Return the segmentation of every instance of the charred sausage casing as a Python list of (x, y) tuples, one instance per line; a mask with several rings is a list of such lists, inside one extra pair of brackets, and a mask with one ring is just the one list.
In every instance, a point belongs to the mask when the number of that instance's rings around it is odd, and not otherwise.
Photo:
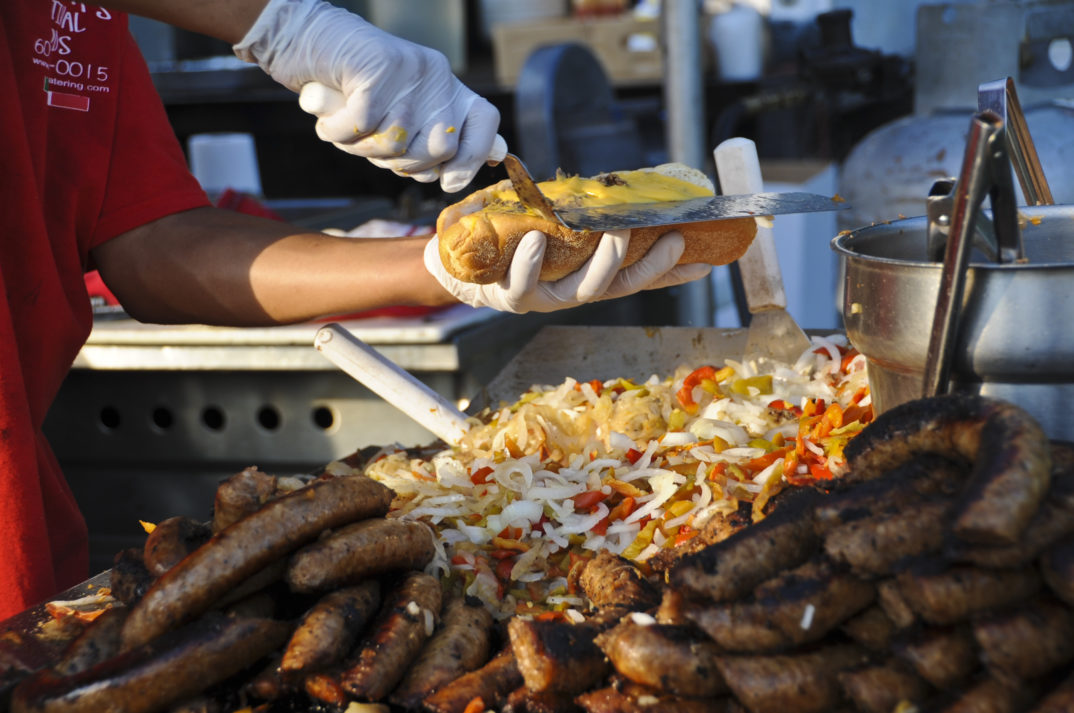
[(618, 673), (635, 682), (677, 695), (697, 697), (712, 697), (726, 693), (728, 689), (716, 666), (716, 659), (720, 651), (713, 641), (692, 627), (654, 623), (650, 617), (628, 615), (619, 625), (597, 636), (597, 643), (605, 653)]
[(527, 688), (539, 692), (581, 693), (600, 681), (608, 673), (608, 664), (603, 653), (594, 640), (600, 629), (584, 622), (577, 624), (562, 620), (539, 621), (515, 617), (508, 622), (508, 632), (513, 650)]
[(424, 709), (433, 713), (463, 713), (469, 703), (475, 699), (481, 699), (487, 708), (496, 709), (515, 690), (524, 684), (514, 653), (507, 647), (480, 668), (463, 675), (438, 689), (423, 701)]
[(434, 691), (465, 673), (476, 669), (487, 661), (490, 653), (494, 622), (488, 610), (479, 601), (469, 601), (464, 597), (455, 597), (450, 600), (444, 608), (440, 627), (422, 650), (418, 658), (389, 698), (392, 703), (410, 709), (418, 708), (422, 700)]
[(213, 517), (211, 525), (214, 533), (219, 532), (259, 509), (276, 494), (277, 478), (262, 472), (255, 467), (248, 467), (224, 481), (217, 488), (214, 498)]
[(146, 713), (164, 708), (170, 703), (182, 701), (248, 667), (281, 645), (289, 632), (289, 626), (282, 622), (260, 619), (240, 619), (208, 615), (193, 623), (147, 644), (110, 658), (99, 664), (70, 676), (60, 676), (48, 670), (23, 681), (13, 693), (12, 713), (99, 713), (103, 711), (123, 711), (127, 713)]
[(378, 701), (385, 699), (405, 674), (407, 669), (417, 657), (422, 647), (433, 633), (439, 620), (442, 603), (441, 583), (433, 576), (419, 572), (411, 572), (385, 598), (384, 606), (371, 626), (369, 634), (360, 643), (355, 662), (342, 672), (340, 679), (343, 689), (351, 696), (359, 700)]
[(144, 562), (149, 573), (157, 578), (207, 541), (213, 535), (210, 526), (184, 516), (175, 516), (159, 523), (147, 537), (144, 547)]
[(843, 697), (837, 675), (864, 662), (865, 658), (861, 650), (854, 646), (833, 644), (805, 653), (769, 656), (723, 656), (718, 659), (718, 667), (735, 696), (753, 713), (826, 713), (837, 705)]
[(284, 651), (280, 666), (284, 674), (311, 672), (337, 663), (343, 659), (350, 650), (365, 626), (374, 616), (380, 603), (380, 583), (376, 580), (370, 580), (361, 584), (331, 592), (320, 599), (302, 618), (291, 637)]
[(817, 558), (767, 581), (756, 587), (753, 597), (729, 603), (706, 604), (691, 602), (684, 605), (685, 615), (726, 651), (737, 652), (774, 652), (797, 645), (819, 641), (840, 624), (875, 600), (876, 592), (872, 584), (835, 568), (825, 559)]
[(303, 593), (323, 591), (361, 581), (367, 577), (394, 570), (420, 570), (430, 562), (435, 553), (434, 533), (422, 522), (385, 518), (375, 518), (350, 524), (303, 548), (290, 557), (285, 579), (293, 591)]
[(657, 587), (645, 577), (631, 561), (603, 549), (596, 556), (571, 570), (570, 577), (577, 581), (577, 585), (595, 607), (620, 606), (642, 611), (657, 605), (660, 599), (660, 593)]
[(975, 395), (948, 395), (907, 402), (883, 413), (847, 445), (845, 455), (852, 473), (880, 475), (920, 454), (933, 453), (952, 458), (961, 457), (973, 466), (963, 494), (956, 506), (952, 531), (962, 541), (987, 544), (1011, 544), (1017, 541), (1036, 511), (1048, 488), (1051, 472), (1050, 444), (1039, 424), (1026, 412), (1013, 404)]
[(999, 607), (1004, 607), (1029, 598), (1039, 590), (1041, 585), (1040, 575), (1033, 569), (1011, 570), (988, 570), (980, 568), (930, 562), (901, 572), (895, 578), (903, 598), (921, 619), (934, 624), (953, 624), (967, 619), (972, 615), (984, 613)]
[(854, 702), (856, 709), (864, 713), (890, 713), (897, 709), (898, 704), (905, 702), (920, 704), (928, 695), (929, 689), (925, 682), (915, 674), (913, 670), (897, 659), (890, 659), (881, 663), (867, 666), (839, 674), (839, 681), (848, 698)]
[(683, 557), (669, 570), (668, 579), (671, 588), (680, 591), (685, 598), (717, 601), (730, 601), (747, 594), (757, 585), (782, 571), (799, 565), (811, 556), (819, 544), (819, 539), (814, 530), (813, 511), (816, 495), (813, 491), (802, 490), (794, 493), (795, 497), (785, 502), (768, 517), (723, 541)]
[(163, 633), (198, 616), (244, 580), (319, 535), (322, 531), (364, 518), (380, 516), (387, 512), (392, 498), (391, 489), (365, 476), (346, 476), (319, 480), (268, 503), (259, 510), (221, 531), (159, 579), (132, 609), (123, 630), (123, 647), (129, 649), (144, 644)]
[(919, 676), (940, 690), (952, 689), (966, 681), (979, 667), (978, 651), (970, 628), (964, 625), (953, 627), (929, 627), (902, 641), (895, 647), (896, 653), (913, 667)]
[(1069, 665), (1074, 659), (1074, 612), (1054, 599), (1039, 599), (1017, 609), (979, 618), (973, 624), (974, 637), (980, 649), (982, 661), (996, 679), (1014, 685), (1022, 681), (1030, 680)]

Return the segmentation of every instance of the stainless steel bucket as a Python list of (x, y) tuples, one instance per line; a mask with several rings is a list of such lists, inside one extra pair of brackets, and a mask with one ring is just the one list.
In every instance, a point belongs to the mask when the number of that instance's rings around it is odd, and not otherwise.
[[(1074, 441), (1074, 291), (1074, 206), (1055, 205), (1019, 208), (1027, 261), (1020, 264), (997, 264), (976, 253), (969, 266), (951, 373), (950, 391), (980, 393), (1020, 404), (1036, 417), (1052, 439)], [(922, 395), (927, 352), (943, 264), (927, 260), (927, 219), (921, 216), (871, 226), (835, 237), (831, 245), (842, 261), (843, 275), (842, 315), (849, 340), (867, 359), (874, 407), (880, 412)]]

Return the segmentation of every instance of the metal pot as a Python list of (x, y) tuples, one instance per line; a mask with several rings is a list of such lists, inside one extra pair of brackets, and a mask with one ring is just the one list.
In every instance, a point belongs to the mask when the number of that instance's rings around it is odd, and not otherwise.
[[(1037, 418), (1051, 438), (1074, 442), (1074, 306), (1074, 205), (1020, 207), (1026, 262), (1014, 264), (997, 264), (976, 253), (970, 262), (955, 345), (949, 390), (978, 393), (1019, 403)], [(843, 263), (844, 278), (842, 312), (848, 339), (867, 359), (874, 406), (879, 413), (922, 395), (927, 351), (939, 289), (942, 263), (929, 261), (927, 247), (928, 218), (918, 217), (869, 226), (834, 238), (831, 246)]]

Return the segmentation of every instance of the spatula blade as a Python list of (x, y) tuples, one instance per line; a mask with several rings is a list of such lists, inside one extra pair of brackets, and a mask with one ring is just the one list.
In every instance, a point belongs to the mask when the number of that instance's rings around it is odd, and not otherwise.
[(838, 198), (803, 192), (772, 192), (735, 195), (723, 195), (668, 202), (619, 204), (606, 206), (578, 208), (559, 208), (555, 211), (561, 222), (573, 230), (602, 231), (736, 218), (841, 210), (849, 206)]

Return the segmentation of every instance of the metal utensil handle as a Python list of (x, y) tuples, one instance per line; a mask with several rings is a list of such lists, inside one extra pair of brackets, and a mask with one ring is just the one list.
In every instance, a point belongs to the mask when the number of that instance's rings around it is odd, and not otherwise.
[(456, 445), (469, 428), (465, 415), (446, 399), (370, 346), (358, 339), (339, 324), (333, 323), (321, 328), (315, 335), (314, 346), (329, 359), (351, 376), (450, 445)]
[(995, 140), (1003, 140), (1003, 121), (992, 112), (982, 112), (973, 117), (959, 175), (952, 198), (951, 221), (946, 245), (938, 295), (927, 353), (922, 395), (926, 397), (946, 393), (949, 382), (960, 313), (973, 237), (975, 217), (992, 186), (991, 158)]
[[(342, 93), (319, 82), (314, 81), (303, 84), (299, 96), (299, 105), (301, 109), (310, 114), (319, 115), (335, 112), (345, 106), (345, 99)], [(507, 152), (506, 141), (501, 135), (497, 134), (486, 161), (490, 165), (500, 164)]]
[[(738, 259), (746, 300), (751, 313), (766, 309), (786, 307), (786, 298), (776, 248), (770, 227), (758, 226), (756, 236), (744, 255)], [(748, 138), (736, 137), (721, 142), (714, 150), (714, 160), (722, 194), (738, 194), (757, 193), (763, 191), (763, 180), (755, 143)]]
[(1012, 164), (1028, 205), (1053, 205), (1054, 200), (1020, 104), (1013, 79), (1008, 77), (1004, 80), (996, 80), (980, 84), (978, 88), (978, 111), (992, 110), (1004, 120), (1008, 148)]
[(508, 153), (503, 157), (503, 165), (507, 172), (516, 193), (521, 203), (527, 207), (532, 209), (545, 219), (562, 223), (553, 206), (541, 192), (523, 162), (515, 155)]

